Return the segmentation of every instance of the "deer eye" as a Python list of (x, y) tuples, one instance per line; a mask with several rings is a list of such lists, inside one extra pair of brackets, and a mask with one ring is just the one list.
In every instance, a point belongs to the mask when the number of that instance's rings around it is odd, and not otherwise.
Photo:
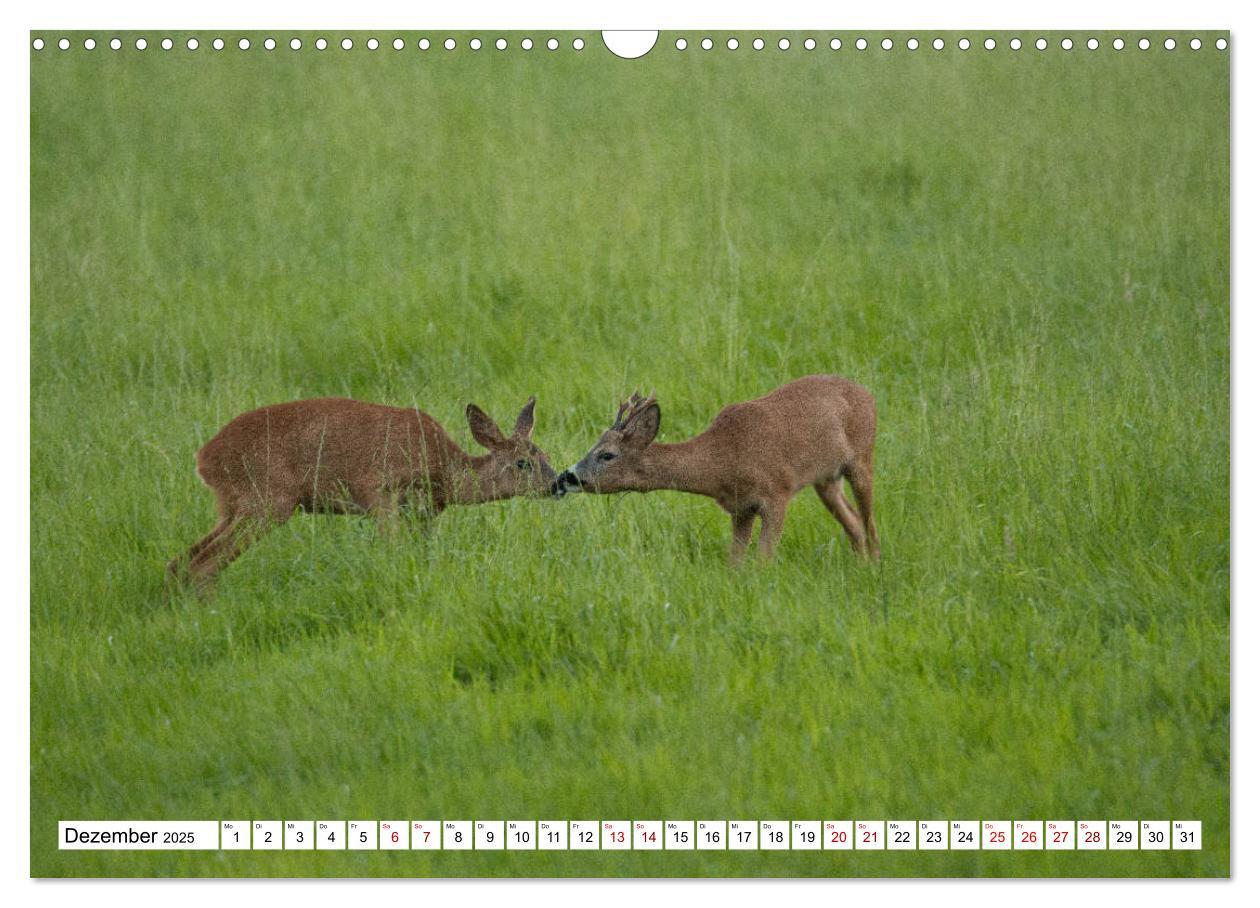
[(598, 456), (598, 460), (603, 461), (609, 461), (615, 458), (617, 456), (613, 452), (607, 451), (603, 451)]
[(532, 468), (532, 463), (527, 459), (520, 459), (516, 461), (516, 467), (521, 470), (528, 470)]

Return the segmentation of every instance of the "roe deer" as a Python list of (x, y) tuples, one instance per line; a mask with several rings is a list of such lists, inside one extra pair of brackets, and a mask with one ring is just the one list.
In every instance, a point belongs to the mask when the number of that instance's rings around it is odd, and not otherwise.
[[(760, 398), (724, 407), (706, 430), (690, 440), (675, 444), (656, 443), (661, 411), (654, 397), (635, 396), (621, 405), (613, 424), (577, 464), (560, 475), (552, 494), (574, 491), (605, 493), (670, 489), (709, 496), (732, 516), (731, 561), (740, 562), (749, 546), (755, 517), (761, 517), (760, 553), (770, 557), (780, 536), (788, 501), (811, 484), (830, 513), (842, 526), (855, 550), (876, 560), (881, 556), (872, 509), (876, 413), (873, 395), (862, 386), (836, 375), (813, 375), (793, 381)], [(843, 493), (842, 480), (847, 478), (857, 501), (857, 511)]]
[(204, 585), (264, 532), (285, 522), (295, 510), (374, 514), (384, 530), (393, 526), (399, 509), (407, 504), (428, 518), (441, 513), (448, 505), (478, 503), (527, 494), (547, 495), (557, 478), (545, 455), (530, 440), (534, 422), (535, 399), (531, 397), (519, 414), (512, 435), (506, 438), (494, 421), (473, 403), (465, 412), (473, 437), (490, 452), (476, 457), (465, 452), (432, 417), (416, 408), (399, 408), (340, 398), (311, 399), (262, 407), (236, 417), (197, 453), (197, 473), (216, 495), (219, 520), (211, 532), (168, 566), (171, 574)]

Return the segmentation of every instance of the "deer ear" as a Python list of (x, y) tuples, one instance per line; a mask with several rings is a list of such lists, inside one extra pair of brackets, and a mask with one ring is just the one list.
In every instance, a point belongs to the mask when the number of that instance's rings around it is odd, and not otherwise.
[(528, 440), (531, 436), (534, 424), (534, 413), (536, 398), (531, 396), (521, 411), (517, 418), (513, 433), (514, 437)]
[(622, 428), (623, 437), (630, 443), (641, 448), (646, 448), (655, 438), (659, 430), (660, 420), (660, 409), (657, 403), (652, 404), (634, 413), (627, 421), (626, 425)]
[(506, 440), (496, 423), (482, 410), (477, 405), (470, 403), (465, 410), (470, 429), (475, 440), (484, 447), (491, 449), (506, 444)]

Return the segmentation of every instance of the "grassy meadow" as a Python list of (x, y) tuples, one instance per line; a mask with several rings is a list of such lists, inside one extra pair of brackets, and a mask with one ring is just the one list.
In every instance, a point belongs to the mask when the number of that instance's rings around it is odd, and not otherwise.
[[(454, 50), (408, 48), (348, 51), (263, 46), (184, 49), (181, 33), (147, 33), (149, 50), (109, 50), (100, 32), (96, 51), (31, 51), (31, 872), (37, 876), (1220, 875), (1229, 874), (1229, 60), (1218, 50), (1109, 49), (1046, 50), (971, 47), (858, 52), (849, 33), (841, 50), (772, 50), (675, 48), (671, 33), (643, 60), (618, 61), (588, 32), (584, 50), (532, 51)], [(656, 390), (666, 442), (698, 433), (719, 408), (814, 371), (843, 373), (873, 390), (881, 413), (874, 489), (884, 563), (862, 565), (811, 491), (793, 502), (775, 563), (728, 568), (729, 518), (709, 501), (675, 493), (517, 501), (447, 511), (426, 539), (415, 527), (382, 539), (370, 520), (298, 516), (227, 568), (212, 598), (164, 597), (164, 565), (213, 525), (213, 497), (193, 473), (195, 451), (235, 414), (266, 403), (329, 394), (424, 408), (472, 449), (462, 410), (472, 400), (507, 424), (530, 393), (539, 396), (536, 439), (559, 470), (584, 452), (632, 389)], [(1203, 852), (496, 853), (58, 852), (57, 819), (165, 819), (866, 819), (1202, 819)]]

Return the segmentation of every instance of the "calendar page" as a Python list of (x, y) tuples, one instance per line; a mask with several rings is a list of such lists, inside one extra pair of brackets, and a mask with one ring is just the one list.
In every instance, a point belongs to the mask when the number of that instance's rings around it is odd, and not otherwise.
[(30, 30), (30, 875), (37, 877), (1218, 877), (1230, 875), (1230, 33), (1218, 30), (425, 30), (421, 12), (394, 30)]

